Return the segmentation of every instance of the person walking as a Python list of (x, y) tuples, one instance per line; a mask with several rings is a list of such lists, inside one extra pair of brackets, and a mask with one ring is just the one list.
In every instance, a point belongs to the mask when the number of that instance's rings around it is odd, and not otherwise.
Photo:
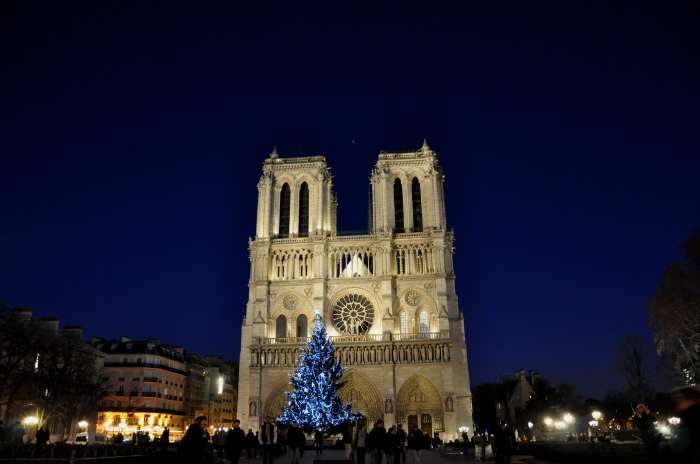
[(356, 464), (365, 464), (365, 458), (367, 442), (367, 427), (365, 422), (359, 423), (359, 425), (354, 438), (354, 452), (357, 460)]
[(233, 464), (237, 464), (240, 458), (241, 452), (245, 445), (246, 439), (244, 431), (240, 427), (240, 421), (236, 418), (233, 423), (233, 427), (229, 430), (226, 436), (224, 448), (226, 458)]
[(320, 429), (314, 432), (314, 446), (317, 455), (322, 455), (323, 449), (323, 434)]
[(342, 438), (342, 443), (344, 447), (345, 453), (345, 460), (352, 463), (352, 444), (353, 440), (352, 435), (352, 426), (349, 424), (347, 424), (343, 431)]
[(275, 456), (276, 430), (275, 426), (272, 422), (272, 417), (266, 416), (262, 425), (261, 438), (262, 446), (263, 464), (273, 464)]
[(384, 453), (386, 434), (386, 429), (384, 428), (382, 420), (377, 420), (374, 425), (368, 436), (369, 446), (368, 446), (372, 454), (372, 464), (382, 464), (382, 456)]
[(306, 441), (306, 437), (304, 433), (300, 428), (298, 422), (293, 422), (291, 427), (287, 431), (287, 443), (291, 451), (292, 456), (291, 459), (291, 464), (299, 464), (301, 459), (302, 454)]
[(209, 441), (210, 438), (207, 429), (207, 419), (204, 415), (196, 418), (194, 423), (189, 426), (180, 444), (180, 452), (183, 464), (200, 464), (204, 463), (207, 456)]
[(421, 464), (420, 451), (423, 446), (423, 436), (422, 432), (418, 429), (416, 425), (412, 425), (407, 437), (407, 453), (406, 464)]
[(696, 464), (700, 463), (700, 391), (692, 387), (683, 387), (672, 392), (672, 398), (675, 404), (676, 413), (680, 419), (680, 423), (676, 433), (675, 437), (671, 442), (671, 451), (674, 462), (686, 464)]

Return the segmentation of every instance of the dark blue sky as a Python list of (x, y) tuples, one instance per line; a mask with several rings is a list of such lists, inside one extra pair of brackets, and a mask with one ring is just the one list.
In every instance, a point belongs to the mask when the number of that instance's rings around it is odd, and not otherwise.
[(83, 4), (3, 2), (0, 26), (0, 300), (84, 326), (90, 335), (156, 337), (194, 350), (238, 357), (240, 320), (247, 297), (247, 238), (254, 233), (256, 189), (261, 163), (275, 144), (283, 154), (325, 154), (335, 174), (341, 230), (366, 227), (368, 175), (379, 150), (417, 149), (425, 136), (438, 153), (447, 177), (448, 224), (457, 231), (456, 263), (461, 307), (466, 315), (473, 384), (493, 380), (520, 367), (537, 369), (556, 382), (575, 382), (587, 393), (599, 395), (622, 380), (612, 369), (614, 344), (624, 334), (639, 334), (651, 340), (645, 305), (666, 262), (677, 257), (677, 246), (700, 221), (699, 93), (700, 59), (697, 6), (650, 4), (605, 6), (602, 2), (539, 4), (483, 2), (463, 10), (433, 10), (390, 2), (381, 7), (333, 3), (306, 9), (268, 4), (253, 12), (225, 3), (90, 2)]

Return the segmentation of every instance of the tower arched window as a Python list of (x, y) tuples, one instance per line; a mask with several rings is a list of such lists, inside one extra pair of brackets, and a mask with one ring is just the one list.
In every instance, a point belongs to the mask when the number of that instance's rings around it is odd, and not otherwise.
[(430, 331), (429, 319), (428, 314), (426, 311), (421, 311), (419, 314), (419, 333), (424, 336), (426, 336)]
[(309, 188), (307, 182), (302, 182), (299, 192), (299, 237), (308, 237), (309, 229)]
[(413, 231), (418, 232), (422, 232), (423, 230), (422, 212), (421, 201), (421, 190), (420, 183), (417, 177), (414, 177), (412, 181), (412, 192), (413, 226)]
[(400, 313), (400, 333), (403, 334), (407, 334), (409, 331), (409, 320), (408, 316), (405, 311)]
[(307, 337), (307, 328), (308, 324), (307, 317), (303, 314), (298, 316), (296, 326), (296, 336), (302, 338)]
[(286, 338), (287, 336), (287, 320), (285, 316), (281, 315), (277, 317), (276, 322), (276, 338)]
[(393, 190), (394, 190), (394, 202), (395, 224), (394, 230), (398, 233), (402, 233), (405, 231), (404, 224), (403, 197), (401, 179), (395, 179)]
[(289, 185), (286, 182), (282, 187), (280, 194), (279, 227), (279, 236), (284, 238), (289, 237), (290, 219), (290, 200), (291, 194)]

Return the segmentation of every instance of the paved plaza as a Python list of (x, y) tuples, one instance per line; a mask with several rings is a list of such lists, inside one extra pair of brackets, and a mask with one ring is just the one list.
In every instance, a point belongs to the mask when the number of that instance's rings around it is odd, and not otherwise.
[[(473, 456), (466, 457), (451, 450), (447, 451), (439, 450), (425, 450), (421, 452), (421, 462), (416, 464), (471, 464), (485, 461), (475, 461)], [(315, 451), (311, 449), (307, 449), (304, 454), (301, 464), (313, 464), (315, 459), (332, 461), (336, 461), (340, 464), (344, 464), (344, 451), (337, 449), (328, 449), (324, 450), (322, 455), (317, 455)], [(510, 463), (515, 464), (548, 464), (547, 462), (539, 460), (535, 460), (530, 457), (519, 457), (515, 456)], [(291, 464), (291, 452), (277, 458), (274, 464)], [(241, 457), (240, 464), (249, 464), (262, 462), (260, 458), (247, 460), (245, 453)], [(366, 460), (366, 464), (371, 464), (372, 462), (369, 455)], [(485, 462), (494, 463), (493, 459)], [(382, 464), (387, 464), (385, 460)]]

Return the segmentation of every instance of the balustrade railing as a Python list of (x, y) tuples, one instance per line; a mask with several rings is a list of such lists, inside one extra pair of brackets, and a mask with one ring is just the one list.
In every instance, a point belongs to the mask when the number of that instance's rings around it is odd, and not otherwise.
[[(329, 336), (329, 340), (335, 344), (357, 343), (378, 342), (404, 341), (433, 340), (449, 339), (449, 331), (441, 331), (439, 332), (411, 333), (397, 334), (388, 333), (380, 334), (347, 335)], [(264, 338), (258, 338), (260, 344), (269, 345), (278, 345), (282, 344), (295, 345), (306, 343), (309, 337), (266, 337)]]

